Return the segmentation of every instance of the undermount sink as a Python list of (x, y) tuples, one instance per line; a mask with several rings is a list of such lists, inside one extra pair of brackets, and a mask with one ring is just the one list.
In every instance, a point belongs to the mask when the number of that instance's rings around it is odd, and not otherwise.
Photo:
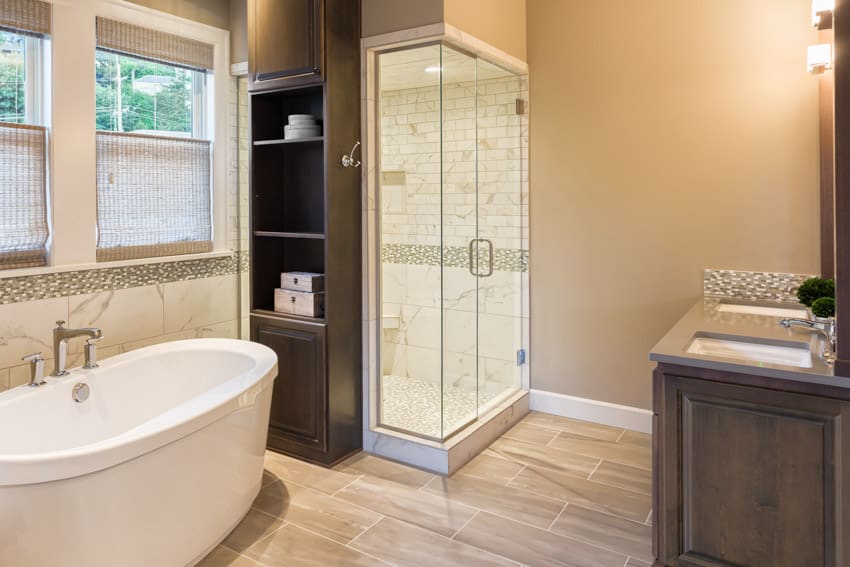
[(735, 360), (754, 364), (763, 363), (806, 368), (812, 368), (812, 358), (809, 344), (801, 342), (764, 339), (709, 333), (696, 333), (686, 348), (687, 353)]
[(784, 306), (765, 304), (728, 302), (722, 301), (716, 307), (716, 311), (721, 312), (755, 315), (786, 318), (808, 318), (808, 312), (803, 306)]

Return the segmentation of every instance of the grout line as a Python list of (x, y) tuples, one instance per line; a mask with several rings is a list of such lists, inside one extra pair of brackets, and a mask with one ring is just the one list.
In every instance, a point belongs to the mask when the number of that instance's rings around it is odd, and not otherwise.
[(351, 544), (363, 535), (373, 527), (377, 525), (380, 521), (386, 518), (386, 516), (379, 513), (378, 519), (373, 522), (367, 527), (353, 538), (343, 545), (347, 546)]
[(600, 459), (599, 461), (594, 468), (588, 475), (586, 479), (586, 480), (590, 480), (592, 476), (598, 469), (601, 465), (604, 460), (605, 459)]
[(622, 439), (626, 432), (625, 428), (620, 435), (618, 437), (615, 442), (616, 443), (620, 443), (621, 439)]
[(623, 567), (628, 567), (629, 562), (630, 560), (630, 556), (627, 556), (624, 564)]
[(360, 480), (368, 476), (364, 473), (361, 473), (353, 480), (342, 487), (338, 489), (332, 493), (330, 493), (330, 496), (335, 496), (339, 493)]
[(647, 515), (646, 519), (644, 523), (647, 525), (651, 525), (649, 522), (651, 517), (652, 517), (653, 510), (651, 508), (649, 512)]
[(507, 486), (521, 474), (528, 466), (528, 464), (524, 463), (523, 463), (521, 468), (505, 483), (505, 486)]
[(476, 510), (474, 514), (455, 531), (453, 535), (448, 539), (453, 540), (454, 540), (457, 535), (470, 523), (472, 522), (472, 520), (476, 518), (480, 512), (479, 510)]
[(569, 502), (565, 502), (564, 505), (561, 510), (558, 514), (553, 520), (550, 524), (546, 531), (551, 531), (551, 530), (554, 525), (561, 516), (566, 509), (569, 504)]
[(360, 554), (375, 560), (386, 565), (392, 565), (387, 562), (377, 557), (373, 556), (358, 549), (351, 547), (347, 544), (343, 544), (316, 531), (294, 524), (290, 524), (297, 528), (333, 543), (338, 546), (343, 547)]

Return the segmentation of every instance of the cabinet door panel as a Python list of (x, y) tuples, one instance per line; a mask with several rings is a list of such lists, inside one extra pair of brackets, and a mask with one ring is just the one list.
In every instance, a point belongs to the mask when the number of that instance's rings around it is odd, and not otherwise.
[(841, 552), (834, 527), (841, 514), (840, 445), (846, 444), (848, 403), (835, 400), (664, 375), (663, 432), (656, 450), (665, 454), (656, 456), (657, 478), (663, 481), (660, 496), (662, 543), (657, 550), (663, 565), (692, 565), (709, 566), (746, 565), (754, 567), (781, 565), (834, 565)]
[(249, 17), (250, 23), (249, 40), (250, 44), (249, 71), (252, 90), (271, 87), (278, 88), (287, 84), (299, 84), (298, 78), (313, 80), (321, 75), (322, 47), (322, 0), (252, 0), (249, 6)]
[(278, 375), (274, 385), (270, 422), (270, 429), (272, 434), (271, 445), (274, 437), (283, 437), (304, 445), (322, 450), (326, 448), (325, 373), (325, 361), (324, 326), (300, 323), (292, 321), (255, 318), (252, 327), (252, 339), (271, 348), (278, 354)]

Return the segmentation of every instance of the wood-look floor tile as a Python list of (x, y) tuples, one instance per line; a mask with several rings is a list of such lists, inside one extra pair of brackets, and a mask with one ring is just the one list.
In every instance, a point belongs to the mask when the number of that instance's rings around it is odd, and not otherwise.
[(572, 433), (561, 432), (548, 446), (570, 452), (646, 469), (651, 469), (651, 452), (645, 448), (630, 444), (626, 444), (584, 437)]
[(274, 532), (282, 526), (284, 522), (278, 518), (269, 515), (259, 510), (252, 508), (241, 522), (225, 539), (221, 544), (229, 549), (240, 553), (258, 541)]
[(603, 460), (599, 467), (593, 473), (590, 477), (591, 480), (643, 493), (650, 494), (652, 489), (652, 475), (651, 471), (642, 468), (632, 467), (609, 461)]
[(443, 537), (432, 532), (391, 518), (384, 518), (350, 545), (370, 555), (384, 560), (394, 565), (415, 567), (430, 566), (458, 566), (469, 567), (502, 566), (517, 566), (515, 562), (494, 555), (466, 544)]
[(475, 510), (459, 502), (451, 500), (439, 494), (415, 489), (376, 477), (365, 476), (337, 493), (338, 498), (394, 518), (411, 523), (445, 536), (450, 537), (475, 514)]
[(590, 544), (496, 516), (485, 512), (481, 512), (459, 532), (455, 539), (526, 565), (538, 566), (613, 567), (623, 567), (627, 556), (594, 546)]
[(332, 494), (357, 479), (360, 475), (328, 469), (307, 463), (281, 454), (266, 452), (265, 467), (269, 472), (284, 481), (288, 480), (328, 494)]
[(571, 504), (567, 506), (552, 526), (551, 532), (588, 542), (610, 550), (622, 553), (629, 556), (652, 561), (651, 528), (645, 524), (636, 522), (594, 510)]
[(334, 468), (336, 470), (353, 474), (367, 474), (387, 480), (417, 488), (421, 487), (434, 478), (434, 474), (388, 460), (364, 453), (359, 453)]
[(456, 472), (454, 476), (460, 475), (485, 479), (498, 483), (505, 484), (517, 474), (524, 466), (524, 464), (487, 453), (483, 453), (478, 455)]
[(363, 508), (314, 490), (292, 484), (286, 486), (281, 480), (263, 488), (254, 503), (254, 507), (284, 520), (344, 544), (361, 534), (381, 517), (378, 513)]
[(218, 545), (206, 558), (196, 565), (196, 567), (257, 567), (256, 562)]
[(639, 432), (628, 430), (627, 429), (619, 441), (619, 442), (638, 446), (651, 451), (651, 441), (652, 443), (651, 435)]
[(266, 567), (320, 567), (337, 566), (356, 567), (372, 567), (383, 562), (291, 524), (287, 524), (275, 533), (256, 543), (244, 553)]
[(491, 445), (489, 450), (504, 458), (528, 465), (532, 465), (551, 469), (583, 478), (587, 478), (600, 462), (599, 458), (567, 452), (549, 447), (542, 447), (510, 439), (500, 438)]
[(633, 558), (629, 558), (628, 562), (626, 563), (625, 567), (652, 567), (652, 564)]
[(503, 437), (513, 439), (527, 443), (539, 445), (546, 445), (559, 434), (559, 430), (536, 425), (522, 421), (505, 433)]
[(526, 467), (507, 485), (564, 500), (571, 504), (575, 504), (610, 513), (639, 522), (644, 522), (651, 508), (651, 496), (599, 483), (551, 470), (534, 467)]
[(624, 429), (578, 420), (537, 412), (533, 412), (521, 421), (522, 422), (587, 437), (610, 441), (616, 441), (623, 433)]
[(563, 509), (564, 501), (554, 499), (502, 484), (489, 481), (480, 478), (458, 475), (452, 478), (438, 478), (430, 482), (423, 490), (432, 493), (439, 494), (448, 499), (512, 519), (547, 529)]

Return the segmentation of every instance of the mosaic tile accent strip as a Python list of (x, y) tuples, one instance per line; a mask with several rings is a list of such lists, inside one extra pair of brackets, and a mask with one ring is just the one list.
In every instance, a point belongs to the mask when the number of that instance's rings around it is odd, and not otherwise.
[[(464, 268), (468, 267), (468, 249), (463, 247), (448, 246), (442, 248), (443, 259), (441, 259), (441, 246), (434, 245), (384, 244), (382, 248), (382, 261), (386, 263), (416, 265), (426, 265)], [(496, 248), (494, 252), (494, 270), (510, 272), (528, 272), (528, 250)]]
[(704, 295), (708, 297), (732, 297), (751, 300), (767, 300), (787, 302), (797, 302), (796, 291), (800, 284), (807, 279), (816, 276), (810, 275), (767, 272), (752, 272), (725, 270), (705, 269), (703, 277), (704, 289)]
[(24, 276), (0, 279), (0, 305), (14, 303), (116, 290), (178, 281), (200, 279), (233, 274), (247, 269), (248, 254), (235, 253), (229, 256), (215, 258), (143, 264), (130, 266), (100, 268), (84, 270)]

